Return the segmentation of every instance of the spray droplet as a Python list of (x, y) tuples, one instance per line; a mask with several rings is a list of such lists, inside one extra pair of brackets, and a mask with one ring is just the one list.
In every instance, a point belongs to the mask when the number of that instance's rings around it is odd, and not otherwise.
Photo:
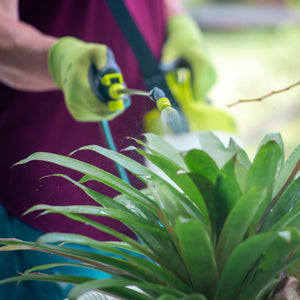
[(181, 133), (183, 128), (185, 127), (185, 122), (181, 114), (175, 109), (171, 107), (167, 107), (161, 111), (161, 118), (164, 124), (170, 129), (175, 133)]

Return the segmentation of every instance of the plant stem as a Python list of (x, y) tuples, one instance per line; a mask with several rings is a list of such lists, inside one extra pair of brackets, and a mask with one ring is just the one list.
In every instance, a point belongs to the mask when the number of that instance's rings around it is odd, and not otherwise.
[(272, 91), (265, 95), (257, 98), (249, 99), (241, 99), (237, 101), (227, 105), (227, 107), (232, 107), (240, 103), (254, 102), (258, 102), (264, 100), (264, 99), (276, 94), (277, 94), (290, 90), (290, 89), (299, 85), (300, 85), (300, 81), (297, 82), (285, 88), (278, 90)]
[(257, 232), (258, 232), (266, 219), (269, 213), (275, 205), (282, 195), (296, 175), (300, 168), (300, 159), (299, 159), (296, 164), (288, 178), (282, 187), (275, 196), (269, 205), (261, 219), (259, 225), (258, 223)]

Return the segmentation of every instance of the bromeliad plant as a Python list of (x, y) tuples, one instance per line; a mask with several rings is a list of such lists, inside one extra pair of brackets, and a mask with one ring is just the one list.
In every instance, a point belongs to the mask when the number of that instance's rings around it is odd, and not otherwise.
[[(62, 175), (95, 200), (96, 206), (61, 206), (37, 205), (27, 212), (41, 210), (45, 213), (58, 213), (114, 235), (121, 242), (100, 242), (81, 235), (53, 233), (43, 235), (34, 243), (13, 239), (1, 239), (2, 251), (32, 249), (57, 254), (78, 260), (78, 264), (88, 268), (96, 268), (111, 274), (113, 278), (98, 280), (79, 276), (38, 274), (34, 273), (57, 265), (38, 266), (28, 271), (23, 275), (5, 280), (1, 283), (23, 280), (46, 280), (67, 282), (76, 285), (68, 295), (71, 300), (90, 290), (98, 290), (124, 299), (137, 300), (159, 299), (236, 300), (272, 299), (281, 282), (289, 276), (298, 276), (300, 267), (300, 177), (296, 177), (300, 166), (300, 144), (285, 162), (283, 144), (280, 134), (270, 134), (263, 139), (254, 160), (250, 161), (245, 151), (232, 140), (226, 148), (212, 133), (199, 133), (202, 150), (194, 149), (182, 154), (157, 136), (150, 134), (145, 135), (148, 142), (136, 141), (141, 147), (132, 147), (128, 150), (136, 151), (162, 170), (169, 177), (168, 182), (149, 169), (123, 155), (98, 146), (89, 146), (79, 149), (94, 151), (113, 160), (144, 181), (149, 188), (140, 191), (118, 178), (96, 167), (75, 159), (48, 153), (36, 153), (18, 163), (22, 164), (34, 160), (42, 160), (82, 172), (83, 176), (79, 182)], [(123, 235), (90, 219), (87, 215), (108, 216), (121, 221), (133, 231), (141, 242)], [(111, 199), (89, 188), (84, 183), (90, 180), (101, 181), (121, 193), (118, 197)], [(105, 252), (107, 256), (68, 247), (72, 243), (86, 245)], [(130, 286), (135, 286), (139, 290), (133, 290)]]

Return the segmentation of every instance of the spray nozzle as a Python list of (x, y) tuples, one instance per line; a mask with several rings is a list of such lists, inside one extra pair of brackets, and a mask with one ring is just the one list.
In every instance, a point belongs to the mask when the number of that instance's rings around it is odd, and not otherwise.
[(161, 118), (163, 122), (173, 133), (178, 134), (183, 132), (184, 126), (184, 120), (182, 115), (173, 107), (172, 106), (170, 100), (166, 97), (164, 91), (159, 88), (155, 87), (150, 91), (149, 95), (150, 99), (157, 103), (156, 104), (156, 105), (161, 114)]
[(170, 109), (171, 105), (171, 104), (168, 98), (166, 97), (164, 92), (160, 89), (156, 87), (154, 87), (149, 93), (149, 98), (155, 102), (158, 109), (161, 113), (165, 108), (169, 107)]
[(170, 101), (166, 96), (162, 89), (155, 87), (149, 91), (147, 91), (132, 89), (127, 88), (122, 85), (118, 84), (112, 84), (109, 90), (109, 94), (112, 98), (116, 99), (121, 97), (124, 95), (135, 95), (146, 96), (156, 103), (156, 105), (161, 114), (162, 121), (167, 127), (171, 129), (172, 132), (178, 134), (184, 132), (185, 125), (183, 117), (177, 109), (173, 108)]
[(160, 112), (167, 107), (171, 107), (171, 104), (168, 98), (166, 97), (164, 92), (159, 88), (155, 87), (148, 92), (148, 91), (139, 90), (126, 88), (124, 85), (117, 83), (113, 83), (109, 88), (108, 95), (113, 99), (117, 99), (121, 97), (123, 96), (121, 95), (135, 95), (146, 96), (150, 98), (151, 100), (155, 102), (157, 107)]
[(111, 72), (111, 70), (99, 71), (96, 66), (92, 64), (88, 72), (88, 78), (91, 89), (96, 97), (101, 101), (108, 105), (109, 111), (114, 111), (123, 110), (125, 108), (124, 100), (126, 96), (135, 95), (146, 96), (156, 103), (158, 109), (164, 122), (174, 133), (178, 134), (187, 131), (188, 129), (187, 123), (181, 113), (176, 106), (176, 103), (170, 101), (159, 87), (155, 87), (149, 91), (130, 89), (125, 86), (122, 74), (116, 68), (116, 72)]

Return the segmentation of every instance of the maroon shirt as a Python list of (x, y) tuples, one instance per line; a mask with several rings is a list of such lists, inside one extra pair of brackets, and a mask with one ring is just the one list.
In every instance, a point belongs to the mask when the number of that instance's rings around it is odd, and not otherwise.
[[(0, 138), (1, 142), (0, 153), (0, 170), (1, 174), (0, 187), (0, 199), (6, 209), (32, 226), (44, 232), (63, 232), (84, 234), (100, 240), (107, 240), (111, 237), (94, 229), (56, 214), (50, 214), (38, 217), (33, 213), (21, 216), (27, 209), (36, 204), (67, 205), (89, 204), (96, 205), (83, 192), (64, 179), (52, 177), (39, 180), (42, 176), (58, 173), (65, 173), (78, 180), (82, 175), (48, 163), (40, 162), (33, 162), (11, 168), (13, 164), (33, 153), (39, 151), (43, 151), (67, 155), (72, 151), (82, 146), (96, 144), (107, 147), (103, 133), (95, 123), (83, 123), (74, 121), (67, 110), (61, 92), (32, 93), (14, 90), (0, 83)], [(119, 29), (104, 0), (20, 0), (20, 16), (23, 21), (31, 24), (42, 32), (56, 37), (73, 36), (88, 42), (94, 42), (108, 45), (114, 52), (116, 60), (120, 67), (128, 87), (145, 89), (135, 56)], [(164, 38), (165, 18), (161, 0), (124, 0), (131, 14), (155, 56), (159, 59)], [(132, 97), (132, 104), (129, 109), (110, 123), (111, 128), (118, 149), (123, 149), (131, 143), (125, 137), (130, 136), (139, 138), (142, 132), (142, 119), (146, 110), (152, 107), (152, 103), (141, 97)], [(74, 155), (74, 157), (93, 164), (118, 176), (114, 163), (90, 151), (83, 151)], [(101, 217), (101, 222), (124, 233), (130, 234), (129, 230), (116, 221)], [(88, 185), (106, 195), (115, 196), (117, 193), (99, 183), (92, 182)], [(130, 182), (138, 188), (142, 188), (142, 183), (130, 175)], [(139, 157), (132, 152), (131, 156), (140, 161)]]

